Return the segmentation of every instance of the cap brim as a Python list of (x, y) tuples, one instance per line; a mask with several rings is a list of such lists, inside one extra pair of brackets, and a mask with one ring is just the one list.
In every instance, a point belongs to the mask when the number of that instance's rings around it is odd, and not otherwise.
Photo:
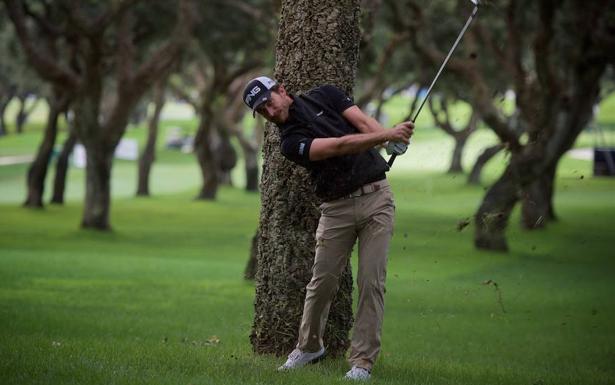
[(253, 107), (253, 116), (254, 118), (257, 111), (257, 110), (262, 104), (267, 102), (268, 101), (270, 97), (271, 91), (267, 91), (264, 95), (260, 97), (258, 101), (256, 101)]

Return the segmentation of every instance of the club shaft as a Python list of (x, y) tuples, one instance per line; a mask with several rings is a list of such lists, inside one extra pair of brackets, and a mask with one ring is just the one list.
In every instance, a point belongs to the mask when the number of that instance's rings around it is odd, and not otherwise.
[(453, 45), (449, 51), (446, 57), (429, 87), (426, 94), (418, 108), (413, 118), (412, 117), (412, 122), (415, 122), (424, 105), (428, 99), (435, 84), (439, 78), (445, 67), (469, 26), (470, 25), (478, 10), (478, 6), (475, 6), (474, 10), (466, 22)]
[[(449, 60), (462, 38), (478, 11), (478, 6), (475, 6), (470, 16), (466, 22), (464, 26), (458, 35), (456, 40), (447, 55), (430, 85), (419, 107), (411, 120), (414, 124), (424, 105), (428, 99), (434, 86)], [(390, 158), (388, 162), (389, 168), (392, 167), (394, 161), (396, 157), (396, 154), (393, 154)]]

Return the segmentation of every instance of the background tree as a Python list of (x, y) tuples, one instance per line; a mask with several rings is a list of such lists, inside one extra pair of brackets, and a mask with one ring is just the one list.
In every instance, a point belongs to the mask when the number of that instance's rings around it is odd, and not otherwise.
[(358, 67), (356, 104), (378, 119), (382, 118), (382, 107), (388, 100), (406, 90), (417, 81), (417, 70), (416, 66), (408, 64), (416, 61), (413, 52), (407, 48), (410, 37), (406, 29), (397, 27), (394, 23), (395, 19), (390, 15), (391, 9), (383, 0), (362, 0), (362, 16), (361, 20), (362, 32), (360, 47), (360, 55), (361, 59)]
[(47, 98), (47, 102), (49, 109), (47, 120), (42, 139), (35, 157), (28, 170), (27, 177), (27, 195), (23, 206), (30, 207), (43, 207), (43, 198), (45, 183), (48, 167), (57, 136), (59, 119), (63, 113), (65, 113), (70, 101), (70, 96), (66, 91), (54, 86), (51, 95)]
[[(466, 34), (462, 54), (456, 56), (449, 63), (447, 71), (465, 85), (472, 103), (479, 111), (484, 121), (496, 134), (510, 153), (510, 161), (502, 175), (487, 192), (475, 217), (476, 226), (475, 245), (480, 248), (507, 250), (505, 230), (513, 208), (519, 200), (523, 202), (522, 223), (527, 228), (541, 227), (555, 217), (552, 206), (554, 177), (559, 159), (573, 144), (577, 136), (588, 123), (599, 94), (600, 80), (612, 58), (613, 34), (612, 22), (615, 6), (609, 1), (597, 1), (590, 4), (575, 0), (549, 1), (509, 1), (496, 11), (485, 8), (474, 26)], [(405, 24), (413, 33), (413, 47), (425, 59), (437, 65), (444, 57), (447, 51), (438, 49), (430, 35), (434, 33), (448, 33), (454, 36), (461, 26), (463, 18), (458, 20), (452, 32), (438, 31), (436, 20), (441, 18), (443, 6), (450, 14), (454, 9), (468, 11), (466, 2), (434, 2), (430, 7), (408, 0), (405, 4), (413, 21)], [(488, 78), (495, 66), (508, 76), (516, 96), (516, 108), (519, 112), (517, 124), (503, 113), (494, 96), (503, 91), (493, 87)]]
[(13, 98), (15, 94), (15, 88), (12, 82), (11, 75), (12, 70), (11, 61), (7, 59), (12, 57), (13, 57), (10, 51), (10, 42), (14, 35), (12, 30), (9, 26), (8, 22), (8, 18), (5, 13), (4, 8), (0, 8), (0, 55), (6, 59), (0, 60), (0, 137), (7, 134), (7, 128), (5, 116), (6, 109)]
[(263, 69), (258, 72), (249, 73), (241, 77), (237, 78), (230, 84), (225, 98), (226, 104), (221, 113), (217, 114), (217, 120), (216, 125), (222, 128), (222, 130), (236, 137), (242, 151), (244, 162), (246, 179), (246, 183), (245, 187), (246, 191), (257, 192), (259, 181), (259, 162), (258, 164), (259, 152), (262, 144), (263, 126), (263, 119), (258, 115), (254, 121), (253, 128), (250, 133), (245, 130), (242, 123), (247, 110), (243, 101), (243, 90), (248, 81), (259, 74), (263, 73)]
[[(270, 17), (273, 13), (270, 2), (258, 0), (240, 2), (234, 1), (211, 0), (200, 5), (206, 9), (204, 19), (195, 27), (194, 40), (181, 75), (174, 78), (172, 85), (175, 92), (195, 109), (199, 122), (194, 141), (194, 150), (201, 172), (203, 183), (196, 199), (215, 199), (220, 182), (228, 181), (228, 172), (237, 162), (237, 154), (229, 141), (232, 133), (228, 131), (230, 122), (235, 119), (225, 115), (227, 108), (233, 104), (232, 98), (237, 95), (229, 91), (233, 82), (250, 72), (265, 65), (272, 39), (271, 31), (275, 26), (275, 18)], [(228, 23), (229, 18), (235, 21)]]
[(67, 118), (72, 114), (68, 113), (65, 115), (68, 127), (68, 136), (64, 142), (61, 150), (57, 157), (52, 197), (49, 203), (56, 204), (63, 204), (64, 200), (66, 180), (68, 172), (69, 162), (69, 158), (77, 142), (77, 137), (72, 120)]
[[(56, 139), (58, 131), (59, 120), (62, 114), (67, 110), (71, 96), (63, 87), (53, 86), (51, 92), (47, 92), (46, 100), (49, 108), (46, 122), (36, 154), (27, 171), (26, 182), (27, 187), (25, 200), (23, 205), (26, 207), (39, 208), (43, 206), (43, 197), (48, 166)], [(19, 46), (16, 36), (12, 33), (7, 41), (11, 47), (12, 54), (7, 66), (10, 71), (10, 79), (15, 97), (19, 103), (18, 111), (16, 115), (16, 132), (21, 133), (29, 115), (37, 103), (38, 98), (28, 106), (26, 106), (34, 88), (41, 83), (28, 65)], [(48, 21), (45, 23), (39, 22), (34, 25), (31, 32), (47, 51), (55, 55), (61, 54), (59, 34), (47, 24), (57, 21), (50, 7), (44, 7), (40, 16)], [(67, 51), (63, 53), (70, 55)]]
[(15, 117), (15, 132), (20, 134), (23, 130), (23, 126), (34, 109), (38, 104), (40, 97), (47, 93), (44, 84), (29, 66), (19, 45), (18, 39), (11, 24), (7, 13), (4, 7), (0, 7), (0, 54), (2, 58), (0, 62), (0, 136), (7, 134), (7, 118), (5, 113), (10, 101), (17, 101), (18, 111)]
[(165, 103), (165, 93), (168, 76), (164, 76), (155, 83), (152, 92), (152, 97), (153, 109), (149, 118), (146, 144), (140, 156), (139, 161), (137, 188), (136, 196), (150, 196), (149, 184), (151, 167), (155, 159), (156, 146), (160, 117), (163, 108)]
[[(108, 4), (98, 3), (79, 3), (67, 0), (33, 5), (23, 0), (4, 0), (18, 36), (30, 63), (42, 77), (73, 97), (75, 131), (87, 154), (85, 203), (81, 227), (105, 230), (110, 228), (109, 216), (110, 200), (110, 181), (113, 153), (125, 130), (133, 108), (151, 85), (168, 71), (177, 59), (192, 25), (194, 11), (188, 0), (178, 1), (177, 12), (172, 12), (167, 2), (149, 1), (145, 4), (137, 1), (125, 1)], [(71, 54), (66, 55), (51, 51), (33, 35), (30, 24), (53, 31), (59, 35)], [(107, 115), (101, 116), (102, 104), (106, 81), (110, 75), (116, 82), (114, 105)], [(174, 30), (167, 41), (163, 43), (155, 37), (163, 20), (170, 15), (175, 17)]]
[(15, 123), (16, 133), (21, 134), (28, 119), (41, 100), (39, 96), (33, 88), (28, 87), (20, 89), (15, 96), (17, 100), (18, 104), (18, 109), (17, 113), (15, 117)]
[[(462, 161), (463, 150), (471, 134), (475, 132), (477, 128), (479, 120), (479, 115), (473, 108), (467, 123), (461, 127), (457, 127), (449, 111), (449, 96), (441, 93), (439, 97), (433, 97), (428, 100), (428, 105), (433, 117), (434, 121), (437, 126), (454, 140), (454, 147), (449, 168), (448, 173), (463, 173)], [(455, 99), (451, 98), (452, 103), (456, 103)]]
[[(295, 345), (302, 312), (306, 286), (310, 279), (314, 255), (314, 235), (319, 217), (318, 204), (306, 171), (283, 158), (279, 151), (279, 135), (275, 126), (269, 125), (265, 134), (262, 185), (262, 207), (260, 216), (257, 261), (255, 310), (251, 341), (255, 351), (261, 353), (287, 354)], [(312, 2), (306, 0), (294, 1), (283, 1), (276, 51), (275, 79), (286, 85), (290, 92), (297, 93), (325, 83), (335, 84), (350, 94), (354, 84), (354, 75), (358, 61), (359, 27), (359, 2), (354, 0)], [(352, 276), (349, 264), (340, 278), (340, 287), (332, 306), (325, 333), (325, 345), (331, 355), (342, 355), (348, 347), (348, 332), (352, 324)]]

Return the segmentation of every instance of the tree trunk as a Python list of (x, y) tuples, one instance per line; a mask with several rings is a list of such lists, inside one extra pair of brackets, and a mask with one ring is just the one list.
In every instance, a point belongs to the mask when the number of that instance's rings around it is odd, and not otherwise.
[[(221, 119), (226, 123), (222, 125), (226, 131), (235, 135), (243, 153), (246, 181), (246, 191), (257, 192), (259, 188), (259, 177), (258, 162), (259, 150), (262, 144), (262, 139), (264, 127), (263, 120), (259, 118), (255, 123), (253, 137), (248, 139), (242, 131), (241, 125), (245, 112), (245, 106), (240, 96), (234, 99), (227, 108), (225, 113), (226, 119)], [(242, 88), (247, 79), (241, 83)]]
[(545, 227), (547, 222), (556, 220), (553, 203), (553, 197), (556, 172), (556, 166), (553, 166), (527, 187), (523, 195), (521, 224), (523, 228), (530, 230)]
[(117, 143), (109, 140), (108, 136), (112, 129), (108, 127), (105, 131), (101, 125), (99, 116), (100, 112), (102, 83), (98, 82), (91, 82), (90, 87), (83, 93), (77, 96), (74, 106), (74, 126), (80, 142), (84, 145), (86, 153), (86, 163), (85, 176), (86, 180), (84, 206), (81, 227), (99, 230), (110, 230), (110, 195), (111, 173), (114, 150)]
[[(305, 295), (305, 288), (309, 281), (314, 258), (315, 232), (319, 216), (318, 204), (306, 171), (283, 158), (279, 151), (280, 140), (277, 128), (269, 123), (265, 136), (260, 219), (259, 228), (254, 322), (250, 338), (255, 352), (262, 353), (286, 354), (296, 346)], [(326, 0), (319, 2), (304, 0), (283, 0), (277, 45), (275, 78), (284, 84), (290, 92), (304, 91), (324, 83), (335, 84), (348, 93), (352, 91), (358, 56), (359, 32), (359, 0)], [(352, 274), (349, 264), (340, 278), (340, 287), (332, 304), (325, 331), (324, 341), (328, 354), (334, 356), (343, 355), (349, 344), (348, 334), (352, 324)]]
[(220, 142), (216, 149), (219, 169), (218, 178), (220, 184), (232, 186), (232, 182), (230, 174), (232, 170), (237, 164), (237, 153), (232, 145), (228, 134), (223, 127), (220, 127)]
[(62, 94), (58, 91), (54, 89), (53, 95), (49, 100), (49, 112), (42, 142), (39, 146), (36, 156), (29, 168), (27, 175), (27, 194), (26, 199), (23, 205), (26, 207), (37, 208), (43, 207), (43, 197), (48, 166), (53, 148), (55, 144), (57, 134), (58, 118), (61, 113), (66, 109), (68, 102), (68, 98), (66, 94)]
[(155, 159), (156, 145), (160, 115), (165, 103), (164, 95), (166, 80), (158, 82), (154, 88), (154, 110), (148, 125), (148, 135), (146, 145), (139, 160), (138, 183), (136, 195), (139, 196), (150, 196), (149, 183), (150, 173), (152, 165)]
[(462, 158), (463, 152), (468, 136), (466, 135), (456, 135), (453, 136), (455, 143), (450, 166), (447, 172), (451, 174), (463, 173), (462, 162)]
[(502, 143), (486, 148), (477, 159), (474, 165), (468, 178), (468, 184), (476, 185), (480, 184), (480, 178), (483, 168), (489, 160), (493, 157), (500, 151), (505, 147)]
[(86, 191), (83, 216), (81, 226), (83, 228), (90, 228), (100, 230), (110, 230), (109, 212), (110, 207), (111, 172), (114, 147), (109, 148), (101, 144), (86, 145)]
[(18, 96), (19, 102), (19, 108), (18, 112), (16, 116), (16, 133), (23, 133), (23, 128), (29, 117), (32, 112), (38, 103), (40, 98), (37, 98), (28, 108), (27, 103), (27, 94)]
[(199, 126), (194, 143), (194, 150), (200, 167), (203, 183), (200, 191), (196, 199), (215, 200), (218, 187), (218, 163), (215, 151), (212, 149), (215, 145), (211, 119), (211, 111), (203, 110), (202, 109)]
[(4, 136), (8, 133), (6, 124), (5, 115), (6, 109), (12, 98), (13, 97), (4, 97), (0, 99), (0, 136)]
[(257, 150), (253, 148), (243, 147), (244, 153), (245, 166), (246, 178), (246, 191), (254, 192), (258, 192), (259, 188), (259, 181), (258, 158), (258, 154)]
[(259, 234), (258, 229), (253, 237), (250, 250), (250, 254), (249, 259), (244, 272), (244, 278), (247, 280), (254, 280), (256, 275), (257, 264), (258, 244)]
[(506, 169), (501, 177), (488, 190), (475, 216), (475, 222), (476, 226), (474, 243), (477, 248), (500, 251), (507, 251), (508, 247), (505, 235), (505, 232), (511, 212), (519, 198), (517, 182), (514, 177), (515, 173), (512, 169), (513, 166), (509, 165)]
[(77, 141), (77, 135), (71, 127), (70, 133), (64, 144), (61, 152), (58, 157), (56, 164), (56, 170), (54, 182), (54, 188), (51, 203), (56, 204), (63, 204), (65, 191), (66, 179), (68, 168), (69, 157), (72, 152)]
[(25, 99), (22, 95), (18, 95), (19, 106), (18, 111), (15, 118), (15, 131), (18, 135), (19, 134), (23, 133), (24, 114), (25, 108)]

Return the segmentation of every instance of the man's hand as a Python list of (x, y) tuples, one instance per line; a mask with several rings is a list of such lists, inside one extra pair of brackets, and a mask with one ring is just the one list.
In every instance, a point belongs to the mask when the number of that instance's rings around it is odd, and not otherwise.
[(388, 135), (387, 136), (389, 141), (396, 142), (400, 142), (405, 144), (409, 144), (409, 140), (413, 133), (414, 127), (414, 123), (410, 121), (406, 122), (403, 122), (395, 126), (395, 127), (388, 131)]
[(406, 122), (402, 122), (389, 131), (390, 135), (390, 139), (386, 146), (386, 151), (388, 155), (401, 155), (405, 153), (409, 144), (409, 140), (413, 133), (414, 123), (410, 121)]

